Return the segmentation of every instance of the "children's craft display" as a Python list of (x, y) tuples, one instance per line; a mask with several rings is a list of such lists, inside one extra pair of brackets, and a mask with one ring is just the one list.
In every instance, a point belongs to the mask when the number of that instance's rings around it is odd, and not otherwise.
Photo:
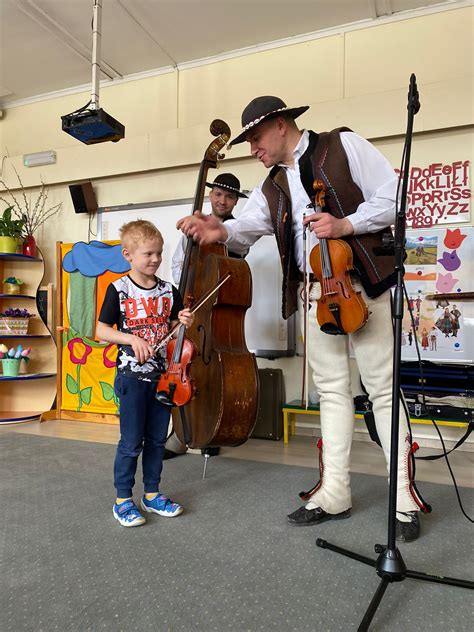
[(474, 304), (469, 300), (473, 293), (474, 263), (474, 230), (471, 226), (453, 229), (424, 229), (407, 231), (406, 248), (405, 274), (404, 278), (408, 295), (408, 306), (405, 301), (402, 338), (402, 360), (415, 360), (417, 356), (415, 344), (416, 339), (423, 359), (441, 362), (452, 361), (467, 363), (474, 363), (474, 333), (473, 328)]

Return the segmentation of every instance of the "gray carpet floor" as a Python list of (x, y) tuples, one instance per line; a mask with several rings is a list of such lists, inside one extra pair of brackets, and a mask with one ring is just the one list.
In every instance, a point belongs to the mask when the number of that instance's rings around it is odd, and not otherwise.
[[(115, 446), (11, 433), (0, 437), (0, 485), (2, 502), (0, 552), (0, 627), (2, 631), (156, 630), (161, 631), (355, 631), (380, 581), (373, 568), (315, 546), (315, 538), (321, 537), (374, 559), (373, 544), (386, 542), (387, 483), (383, 477), (353, 475), (353, 518), (306, 528), (289, 527), (285, 515), (300, 505), (297, 492), (313, 485), (311, 469), (219, 457), (210, 458), (206, 480), (202, 480), (203, 458), (190, 454), (165, 463), (161, 490), (184, 505), (186, 513), (172, 520), (147, 513), (147, 525), (131, 529), (122, 528), (111, 515), (114, 496), (111, 477)], [(422, 517), (422, 538), (415, 543), (399, 546), (408, 569), (473, 580), (471, 526), (459, 511), (451, 486), (422, 484), (422, 491), (433, 506), (433, 514)], [(370, 630), (433, 630), (446, 632), (472, 629), (472, 591), (410, 579), (388, 587)], [(473, 513), (473, 490), (461, 489), (466, 509)], [(137, 482), (136, 499), (143, 488)]]

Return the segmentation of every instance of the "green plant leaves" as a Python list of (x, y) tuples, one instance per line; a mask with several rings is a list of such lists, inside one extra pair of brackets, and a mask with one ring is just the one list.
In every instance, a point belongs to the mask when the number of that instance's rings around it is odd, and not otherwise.
[(66, 387), (68, 391), (72, 394), (77, 394), (78, 392), (78, 386), (76, 381), (70, 374), (66, 374)]
[(91, 401), (92, 387), (86, 387), (80, 391), (80, 395), (82, 402), (88, 405)]

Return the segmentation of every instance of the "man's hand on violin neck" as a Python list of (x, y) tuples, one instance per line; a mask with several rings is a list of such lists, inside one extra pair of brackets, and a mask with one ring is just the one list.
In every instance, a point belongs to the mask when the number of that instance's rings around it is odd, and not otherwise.
[(310, 224), (310, 228), (315, 234), (318, 239), (324, 238), (335, 239), (352, 235), (354, 231), (352, 223), (346, 218), (339, 219), (334, 217), (328, 213), (315, 213), (306, 216), (303, 222), (304, 225)]
[(195, 241), (202, 245), (217, 242), (224, 242), (228, 236), (227, 232), (221, 221), (212, 215), (204, 215), (200, 212), (196, 212), (192, 215), (181, 219), (177, 222), (177, 228), (187, 235), (192, 237)]

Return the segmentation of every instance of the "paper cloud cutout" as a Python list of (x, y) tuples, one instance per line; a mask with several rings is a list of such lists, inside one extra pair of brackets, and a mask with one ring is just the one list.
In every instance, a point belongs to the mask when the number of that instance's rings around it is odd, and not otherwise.
[(130, 264), (123, 258), (121, 245), (110, 245), (97, 241), (93, 241), (89, 243), (79, 242), (74, 245), (71, 251), (66, 254), (63, 260), (63, 269), (70, 273), (78, 271), (85, 276), (94, 277), (99, 276), (105, 272), (110, 271), (116, 273), (127, 273), (130, 269)]

